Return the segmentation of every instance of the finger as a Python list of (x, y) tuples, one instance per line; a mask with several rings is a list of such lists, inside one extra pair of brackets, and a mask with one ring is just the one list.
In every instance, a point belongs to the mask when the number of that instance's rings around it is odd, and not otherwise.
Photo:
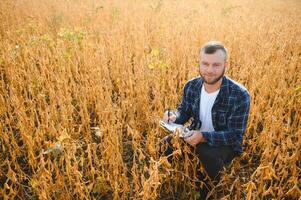
[(176, 118), (176, 115), (172, 113), (170, 113), (169, 118), (169, 122), (175, 122)]
[(162, 119), (164, 122), (174, 122), (176, 120), (176, 116), (173, 112), (169, 112), (169, 115), (167, 110), (166, 112), (165, 110), (165, 112)]
[(176, 115), (172, 113), (169, 118), (171, 121), (175, 121), (176, 117)]
[(163, 116), (163, 121), (166, 122), (168, 121), (168, 112), (166, 111)]
[(194, 131), (190, 131), (188, 135), (187, 134), (187, 138), (193, 139), (194, 137), (194, 133), (195, 135)]
[(185, 141), (190, 144), (192, 142), (192, 138), (190, 137), (186, 137), (185, 139), (184, 137), (184, 141)]
[(187, 144), (194, 146), (192, 145), (196, 145), (195, 144), (194, 140), (191, 139), (185, 142), (189, 143)]

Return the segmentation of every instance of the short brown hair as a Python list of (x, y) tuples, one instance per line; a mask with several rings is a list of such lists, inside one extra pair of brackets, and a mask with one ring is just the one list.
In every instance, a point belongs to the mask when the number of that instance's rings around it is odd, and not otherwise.
[(227, 60), (228, 56), (228, 50), (226, 48), (221, 42), (217, 41), (210, 41), (208, 42), (201, 47), (200, 53), (204, 51), (204, 53), (208, 54), (212, 54), (216, 52), (218, 50), (222, 50), (225, 54), (225, 60)]

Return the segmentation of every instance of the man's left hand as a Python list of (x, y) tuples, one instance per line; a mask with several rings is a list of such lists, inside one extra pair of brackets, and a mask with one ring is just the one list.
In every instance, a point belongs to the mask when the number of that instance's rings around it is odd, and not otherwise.
[(186, 142), (193, 146), (194, 146), (200, 143), (200, 142), (204, 142), (206, 141), (201, 132), (199, 131), (192, 130), (191, 132), (192, 132), (191, 136), (188, 137), (184, 139)]

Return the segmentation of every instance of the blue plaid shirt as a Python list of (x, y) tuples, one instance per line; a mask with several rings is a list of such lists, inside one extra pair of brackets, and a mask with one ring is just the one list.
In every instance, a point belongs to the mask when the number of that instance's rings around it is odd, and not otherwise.
[[(202, 132), (203, 136), (210, 146), (216, 146), (227, 145), (231, 146), (236, 153), (240, 154), (242, 151), (242, 145), (243, 135), (246, 129), (249, 114), (250, 104), (250, 96), (246, 88), (236, 82), (225, 76), (223, 76), (221, 87), (212, 108), (212, 120), (214, 131), (210, 132)], [(184, 88), (183, 100), (177, 110), (179, 114), (175, 122), (175, 123), (184, 124), (191, 118), (193, 118), (193, 120), (189, 127), (190, 130), (200, 130), (202, 123), (199, 118), (200, 106), (200, 97), (203, 81), (201, 77), (197, 77), (187, 82)]]

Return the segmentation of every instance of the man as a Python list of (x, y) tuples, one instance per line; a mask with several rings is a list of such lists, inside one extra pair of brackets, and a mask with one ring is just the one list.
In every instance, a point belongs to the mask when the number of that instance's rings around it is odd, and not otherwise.
[[(165, 112), (163, 118), (164, 122), (172, 122), (180, 124), (184, 124), (192, 117), (193, 121), (189, 127), (192, 134), (183, 140), (190, 146), (194, 147), (197, 154), (205, 170), (211, 179), (218, 181), (219, 177), (218, 175), (225, 165), (229, 164), (233, 158), (242, 153), (242, 145), (243, 135), (246, 129), (250, 105), (250, 97), (246, 88), (234, 81), (224, 75), (226, 69), (228, 65), (227, 59), (228, 55), (227, 50), (221, 42), (212, 41), (205, 44), (200, 51), (200, 77), (195, 78), (187, 82), (184, 88), (183, 100), (175, 113)], [(201, 189), (201, 199), (205, 199), (209, 189)], [(165, 155), (170, 155), (172, 152), (172, 146), (168, 145)], [(168, 136), (164, 138), (170, 145), (171, 136)]]

